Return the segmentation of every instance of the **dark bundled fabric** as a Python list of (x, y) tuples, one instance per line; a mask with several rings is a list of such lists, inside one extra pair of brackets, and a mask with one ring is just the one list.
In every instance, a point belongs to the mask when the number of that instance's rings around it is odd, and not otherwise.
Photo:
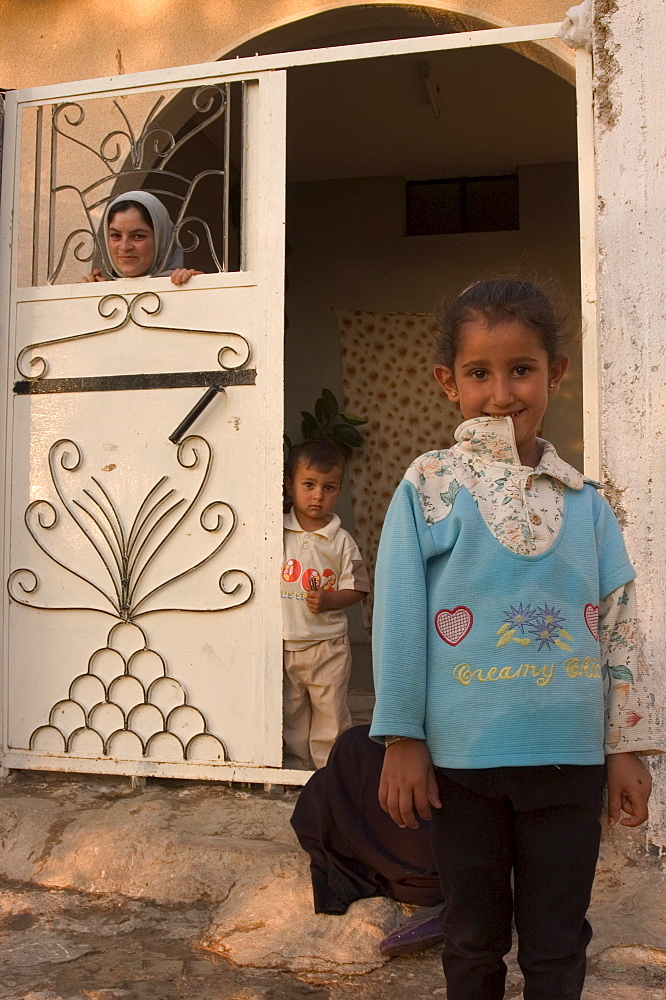
[(369, 739), (369, 725), (353, 727), (342, 734), (332, 749), (327, 765), (316, 772), (302, 790), (291, 821), (302, 847), (310, 854), (315, 913), (343, 914), (356, 899), (377, 896), (387, 896), (397, 901), (416, 905), (431, 906), (442, 903), (442, 895), (430, 845), (430, 823), (421, 821), (418, 830), (400, 829), (380, 807), (377, 796), (385, 748)]

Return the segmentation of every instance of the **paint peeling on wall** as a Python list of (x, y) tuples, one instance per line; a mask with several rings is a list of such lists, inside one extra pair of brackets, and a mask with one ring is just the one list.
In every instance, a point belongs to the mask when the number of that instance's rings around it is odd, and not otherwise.
[(618, 486), (611, 480), (609, 476), (604, 475), (603, 482), (603, 492), (611, 507), (622, 529), (626, 527), (629, 519), (627, 511), (623, 501), (624, 492), (624, 488)]
[(594, 58), (595, 62), (595, 108), (598, 125), (604, 130), (610, 130), (616, 126), (621, 111), (621, 104), (615, 83), (622, 70), (616, 55), (620, 47), (613, 39), (612, 19), (618, 10), (618, 0), (595, 0)]

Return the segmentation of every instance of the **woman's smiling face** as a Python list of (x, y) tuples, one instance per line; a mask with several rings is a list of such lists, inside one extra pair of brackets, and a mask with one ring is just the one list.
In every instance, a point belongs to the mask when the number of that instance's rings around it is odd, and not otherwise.
[(155, 254), (155, 240), (153, 228), (146, 223), (138, 209), (132, 207), (124, 211), (115, 213), (109, 223), (107, 238), (107, 243), (111, 259), (117, 272), (127, 277), (137, 277), (148, 273), (154, 264)]
[(452, 369), (439, 365), (435, 369), (435, 376), (449, 397), (459, 403), (464, 420), (482, 416), (512, 417), (519, 458), (524, 465), (537, 465), (539, 456), (536, 439), (551, 394), (556, 392), (568, 366), (568, 358), (562, 356), (552, 362), (537, 333), (516, 319), (509, 319), (489, 327), (484, 318), (480, 317), (466, 323), (461, 331), (458, 349)]

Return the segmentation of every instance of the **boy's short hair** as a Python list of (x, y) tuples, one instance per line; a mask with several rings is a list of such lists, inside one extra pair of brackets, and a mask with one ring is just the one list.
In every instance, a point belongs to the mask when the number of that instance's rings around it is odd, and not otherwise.
[(286, 475), (292, 480), (298, 465), (300, 461), (320, 472), (326, 473), (336, 466), (344, 472), (346, 461), (341, 451), (327, 442), (319, 440), (308, 440), (292, 447), (288, 455), (286, 466)]

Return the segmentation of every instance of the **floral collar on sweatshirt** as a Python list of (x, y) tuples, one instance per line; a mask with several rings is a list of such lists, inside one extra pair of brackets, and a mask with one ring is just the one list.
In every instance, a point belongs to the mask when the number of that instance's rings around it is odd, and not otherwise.
[(522, 465), (517, 451), (513, 423), (509, 417), (494, 418), (478, 417), (460, 424), (455, 434), (457, 444), (446, 450), (429, 452), (417, 459), (404, 476), (416, 489), (425, 520), (431, 526), (446, 518), (451, 511), (459, 490), (464, 486), (470, 492), (486, 524), (501, 544), (519, 554), (534, 555), (546, 550), (556, 538), (562, 522), (565, 489), (582, 490), (586, 478), (559, 457), (552, 445), (540, 439), (541, 457), (536, 468)]
[(478, 417), (463, 422), (455, 431), (456, 446), (452, 450), (458, 453), (461, 458), (470, 458), (472, 464), (511, 466), (511, 472), (523, 473), (526, 478), (546, 475), (576, 490), (582, 490), (585, 480), (582, 474), (561, 459), (552, 445), (543, 439), (536, 439), (542, 455), (535, 469), (521, 464), (516, 445), (513, 423), (510, 417)]

